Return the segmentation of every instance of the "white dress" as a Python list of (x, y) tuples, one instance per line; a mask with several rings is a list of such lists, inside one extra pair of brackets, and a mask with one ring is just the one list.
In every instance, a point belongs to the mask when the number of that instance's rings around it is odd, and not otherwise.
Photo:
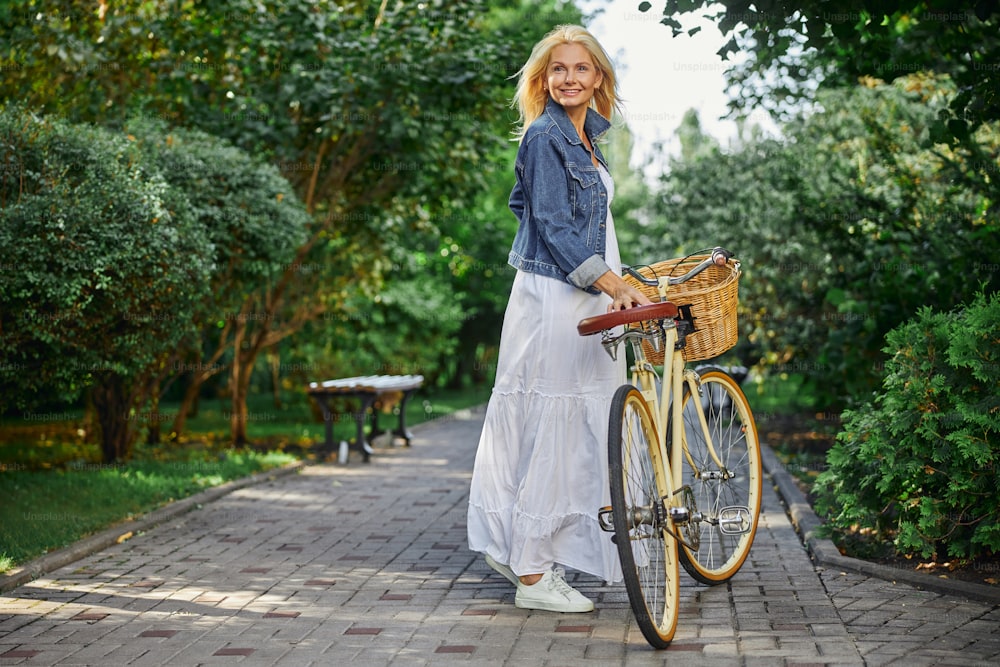
[[(621, 580), (620, 564), (609, 533), (599, 530), (596, 510), (610, 503), (608, 484), (607, 433), (611, 397), (625, 379), (624, 354), (615, 363), (602, 348), (599, 335), (581, 337), (575, 327), (580, 319), (606, 312), (610, 296), (593, 295), (560, 280), (517, 271), (502, 327), (496, 380), (488, 406), (471, 482), (468, 518), (469, 547), (508, 565), (518, 575), (545, 573), (556, 563), (613, 582)], [(614, 185), (603, 165), (599, 170), (609, 195), (605, 260), (613, 271), (620, 274), (621, 264), (610, 208)]]

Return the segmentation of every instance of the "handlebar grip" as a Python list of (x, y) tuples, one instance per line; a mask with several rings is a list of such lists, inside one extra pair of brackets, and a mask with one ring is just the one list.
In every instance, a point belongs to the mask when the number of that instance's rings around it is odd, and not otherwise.
[(724, 266), (728, 260), (734, 256), (735, 254), (721, 247), (715, 247), (712, 252), (711, 256), (713, 263), (720, 266)]

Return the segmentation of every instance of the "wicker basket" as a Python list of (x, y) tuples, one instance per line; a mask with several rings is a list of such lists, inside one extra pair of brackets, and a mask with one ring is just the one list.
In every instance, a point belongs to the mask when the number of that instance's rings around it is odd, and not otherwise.
[[(687, 336), (683, 356), (689, 362), (715, 358), (736, 345), (738, 334), (737, 317), (738, 285), (740, 270), (738, 261), (730, 259), (725, 266), (712, 265), (688, 281), (668, 288), (667, 299), (680, 307), (690, 305), (696, 331)], [(648, 278), (667, 276), (680, 277), (711, 255), (706, 253), (660, 262), (638, 269), (639, 273)], [(624, 279), (654, 301), (660, 301), (657, 288), (645, 285), (626, 274)], [(650, 345), (644, 342), (644, 350), (649, 361), (657, 365), (664, 363), (665, 350), (654, 351)]]

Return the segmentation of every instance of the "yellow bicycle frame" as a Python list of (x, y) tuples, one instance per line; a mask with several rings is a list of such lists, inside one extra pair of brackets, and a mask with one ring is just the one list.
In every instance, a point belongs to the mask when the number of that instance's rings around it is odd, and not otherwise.
[[(659, 395), (657, 394), (655, 369), (640, 351), (642, 346), (635, 343), (636, 361), (632, 371), (632, 384), (639, 390), (646, 402), (654, 419), (661, 460), (669, 460), (671, 476), (670, 488), (674, 494), (682, 487), (682, 455), (686, 458), (696, 476), (701, 472), (690, 455), (684, 427), (674, 428), (671, 434), (671, 445), (669, 454), (666, 450), (666, 427), (668, 423), (682, 424), (682, 410), (683, 384), (687, 383), (692, 396), (698, 396), (700, 381), (698, 374), (691, 369), (686, 369), (682, 351), (676, 348), (678, 338), (676, 321), (663, 322), (665, 336), (663, 342), (665, 353), (664, 374)], [(703, 435), (711, 457), (716, 465), (722, 468), (723, 464), (715, 450), (703, 409), (696, 409)], [(667, 301), (668, 279), (662, 276), (657, 284), (661, 300)], [(667, 400), (670, 396), (675, 398), (671, 401)]]

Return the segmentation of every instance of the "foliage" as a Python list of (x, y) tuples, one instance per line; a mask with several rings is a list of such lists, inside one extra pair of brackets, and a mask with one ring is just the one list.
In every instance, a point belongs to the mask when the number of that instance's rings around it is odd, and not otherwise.
[[(234, 441), (245, 437), (244, 398), (259, 354), (272, 352), (309, 322), (331, 322), (348, 301), (379, 294), (392, 264), (384, 258), (407, 246), (412, 234), (436, 235), (447, 248), (467, 237), (478, 243), (473, 226), (459, 221), (457, 230), (436, 227), (459, 219), (492, 184), (490, 171), (478, 167), (507, 152), (510, 117), (504, 110), (513, 84), (507, 78), (519, 68), (542, 25), (579, 13), (559, 2), (505, 4), (500, 8), (483, 1), (404, 3), (306, 1), (259, 2), (247, 0), (186, 4), (132, 1), (96, 6), (78, 1), (44, 6), (35, 0), (18, 0), (0, 9), (8, 40), (0, 95), (81, 120), (117, 127), (143, 118), (204, 130), (277, 165), (315, 217), (310, 233), (278, 276), (254, 286), (247, 284), (229, 336), (238, 346), (229, 366), (229, 384), (234, 396)], [(442, 339), (435, 339), (438, 357), (447, 358), (452, 350)], [(319, 349), (310, 341), (300, 341), (305, 349)], [(205, 351), (209, 360), (219, 349)]]
[[(441, 385), (457, 375), (455, 356), (469, 338), (470, 324), (484, 324), (489, 329), (493, 320), (501, 318), (505, 302), (503, 291), (486, 288), (490, 281), (509, 281), (513, 272), (506, 271), (506, 263), (485, 264), (468, 252), (474, 248), (483, 248), (485, 252), (494, 253), (508, 244), (512, 234), (497, 232), (502, 227), (488, 218), (482, 221), (488, 205), (478, 211), (453, 214), (466, 217), (463, 226), (448, 220), (448, 227), (460, 237), (443, 236), (429, 231), (412, 234), (408, 248), (392, 248), (387, 256), (388, 278), (381, 291), (372, 295), (356, 293), (349, 297), (340, 311), (305, 329), (303, 341), (293, 348), (293, 353), (312, 360), (315, 373), (351, 375), (394, 374), (422, 374), (428, 386)], [(473, 340), (496, 338), (500, 327), (496, 322), (496, 331), (486, 330)], [(322, 349), (307, 350), (306, 341), (327, 341)], [(504, 205), (501, 221), (510, 214)]]
[(840, 536), (864, 529), (875, 542), (891, 540), (898, 553), (927, 556), (971, 558), (1000, 551), (1000, 501), (996, 493), (995, 474), (1000, 458), (1000, 293), (980, 294), (963, 309), (944, 313), (923, 307), (914, 319), (888, 333), (886, 351), (893, 356), (886, 363), (882, 393), (863, 406), (844, 413), (844, 428), (828, 455), (829, 469), (817, 479), (818, 508), (828, 516), (829, 524)]
[[(311, 210), (329, 211), (334, 231), (347, 234), (349, 227), (367, 229), (372, 239), (406, 231), (421, 220), (417, 206), (431, 207), (435, 200), (466, 195), (470, 186), (483, 186), (484, 174), (468, 167), (504, 144), (494, 127), (505, 101), (493, 92), (508, 85), (502, 48), (482, 26), (488, 5), (478, 0), (393, 4), (300, 0), (186, 4), (179, 12), (171, 3), (130, 1), (99, 8), (80, 2), (41, 8), (32, 0), (20, 0), (7, 11), (11, 22), (10, 77), (5, 77), (2, 96), (56, 109), (70, 118), (117, 125), (137, 115), (167, 120), (170, 124), (197, 127), (277, 163)], [(353, 225), (336, 225), (347, 212), (369, 212), (352, 220)]]
[(1000, 276), (985, 259), (1000, 252), (1000, 225), (991, 199), (965, 187), (971, 173), (987, 176), (1000, 151), (1000, 131), (988, 125), (977, 131), (978, 150), (991, 158), (980, 162), (928, 140), (936, 111), (948, 103), (950, 91), (940, 82), (920, 75), (892, 83), (823, 91), (819, 96), (820, 108), (785, 127), (786, 139), (756, 138), (727, 152), (712, 144), (673, 162), (651, 207), (651, 219), (667, 220), (667, 225), (648, 225), (639, 237), (645, 262), (717, 243), (732, 247), (744, 261), (740, 314), (746, 363), (762, 360), (775, 372), (804, 374), (822, 409), (836, 409), (873, 390), (878, 380), (884, 335), (926, 304), (943, 309), (970, 298), (980, 282), (1000, 288)]
[[(185, 218), (176, 218), (162, 204), (168, 187), (155, 172), (145, 171), (133, 144), (108, 132), (35, 116), (13, 106), (0, 113), (4, 171), (0, 195), (3, 217), (0, 235), (6, 266), (0, 286), (6, 366), (4, 380), (22, 388), (20, 392), (3, 391), (3, 398), (27, 408), (43, 388), (68, 398), (76, 396), (92, 374), (108, 371), (126, 374), (148, 367), (161, 349), (172, 344), (185, 327), (176, 316), (190, 309), (190, 285), (200, 283), (207, 272), (207, 238)], [(148, 346), (142, 335), (147, 331), (162, 342)], [(188, 260), (182, 263), (171, 261), (181, 251)], [(155, 282), (161, 289), (147, 289)]]
[(148, 375), (161, 357), (191, 332), (192, 315), (207, 283), (211, 245), (202, 228), (186, 217), (173, 215), (166, 205), (170, 188), (155, 170), (147, 169), (134, 145), (121, 135), (94, 128), (36, 116), (12, 105), (0, 112), (0, 162), (4, 167), (0, 184), (0, 247), (6, 266), (0, 282), (0, 353), (0, 405), (25, 410), (53, 398), (72, 401), (88, 386), (95, 386), (93, 396), (108, 457), (125, 456), (136, 431), (132, 413), (141, 407), (148, 392)]
[(237, 294), (264, 281), (274, 279), (294, 256), (295, 249), (305, 241), (309, 219), (287, 181), (276, 166), (256, 159), (227, 141), (198, 130), (170, 127), (164, 122), (140, 116), (126, 123), (125, 130), (139, 148), (145, 161), (162, 176), (178, 199), (176, 205), (205, 229), (213, 253), (210, 304), (204, 304), (213, 326), (227, 313), (231, 314), (239, 303)]
[(633, 255), (637, 245), (635, 235), (647, 221), (645, 217), (648, 212), (647, 204), (651, 196), (650, 189), (641, 171), (632, 168), (630, 164), (634, 143), (634, 137), (629, 127), (616, 118), (601, 144), (601, 150), (607, 160), (611, 174), (614, 176), (614, 196), (610, 206), (614, 222), (616, 236), (623, 261), (627, 266), (636, 259)]
[(175, 435), (182, 430), (188, 412), (205, 380), (223, 371), (233, 352), (234, 332), (240, 318), (262, 317), (262, 312), (241, 312), (247, 293), (276, 280), (290, 268), (300, 274), (310, 272), (312, 267), (292, 266), (297, 248), (305, 242), (311, 221), (302, 204), (276, 166), (255, 159), (228, 142), (198, 130), (168, 127), (164, 122), (145, 116), (129, 120), (126, 128), (152, 169), (156, 169), (169, 185), (178, 214), (187, 216), (207, 235), (211, 249), (211, 270), (207, 286), (192, 318), (193, 334), (162, 363), (161, 379), (171, 381), (183, 375), (187, 380), (185, 399), (171, 430)]
[[(346, 221), (339, 230), (379, 222), (390, 232), (366, 243), (352, 231), (339, 255), (349, 262), (349, 280), (342, 281), (344, 300), (332, 306), (288, 346), (288, 354), (303, 360), (318, 373), (351, 374), (356, 369), (402, 366), (455, 386), (484, 380), (492, 365), (513, 272), (507, 265), (507, 256), (517, 223), (506, 204), (513, 184), (513, 159), (517, 146), (507, 141), (517, 115), (505, 108), (514, 90), (513, 76), (527, 58), (531, 48), (548, 26), (581, 20), (573, 5), (556, 1), (543, 2), (488, 3), (489, 9), (477, 15), (470, 38), (490, 48), (470, 64), (479, 74), (464, 84), (470, 94), (478, 95), (475, 109), (428, 110), (420, 120), (421, 132), (436, 130), (440, 123), (460, 132), (472, 120), (499, 142), (475, 142), (478, 150), (444, 159), (478, 185), (460, 197), (442, 198), (433, 206), (427, 201), (409, 212), (409, 220), (419, 213), (418, 224), (410, 224), (403, 239), (393, 237), (389, 217), (395, 209), (385, 205), (341, 214)], [(399, 292), (393, 282), (420, 283), (403, 289), (424, 291), (432, 301), (459, 305), (457, 341), (437, 336), (426, 337), (420, 344), (420, 361), (409, 357), (404, 365), (389, 357), (415, 349), (416, 341), (409, 338), (413, 331), (427, 331), (426, 310), (412, 321), (402, 310), (386, 311), (383, 297)], [(423, 64), (397, 64), (385, 67), (390, 70), (427, 69)], [(378, 311), (387, 315), (384, 326), (369, 326)], [(424, 194), (441, 192), (440, 183), (428, 182)], [(390, 164), (421, 166), (407, 155), (406, 160), (394, 159)], [(376, 247), (382, 256), (370, 261), (365, 258)], [(379, 272), (379, 280), (362, 280), (373, 271)], [(449, 174), (449, 187), (459, 183)], [(413, 174), (431, 175), (421, 168)], [(346, 244), (355, 244), (348, 253)]]
[[(832, 5), (826, 0), (795, 0), (752, 4), (739, 0), (665, 0), (662, 21), (676, 36), (685, 30), (680, 16), (704, 10), (729, 40), (719, 53), (724, 59), (737, 52), (748, 55), (748, 60), (728, 71), (728, 78), (740, 90), (734, 105), (742, 109), (765, 108), (784, 113), (813, 95), (818, 81), (823, 88), (851, 86), (860, 78), (873, 77), (889, 81), (919, 72), (950, 76), (959, 92), (939, 114), (934, 130), (941, 140), (949, 136), (964, 142), (981, 124), (1000, 121), (1000, 29), (1000, 8), (994, 3), (953, 0), (911, 0), (888, 2), (881, 0), (850, 0)], [(653, 4), (643, 1), (638, 8), (647, 12)]]

